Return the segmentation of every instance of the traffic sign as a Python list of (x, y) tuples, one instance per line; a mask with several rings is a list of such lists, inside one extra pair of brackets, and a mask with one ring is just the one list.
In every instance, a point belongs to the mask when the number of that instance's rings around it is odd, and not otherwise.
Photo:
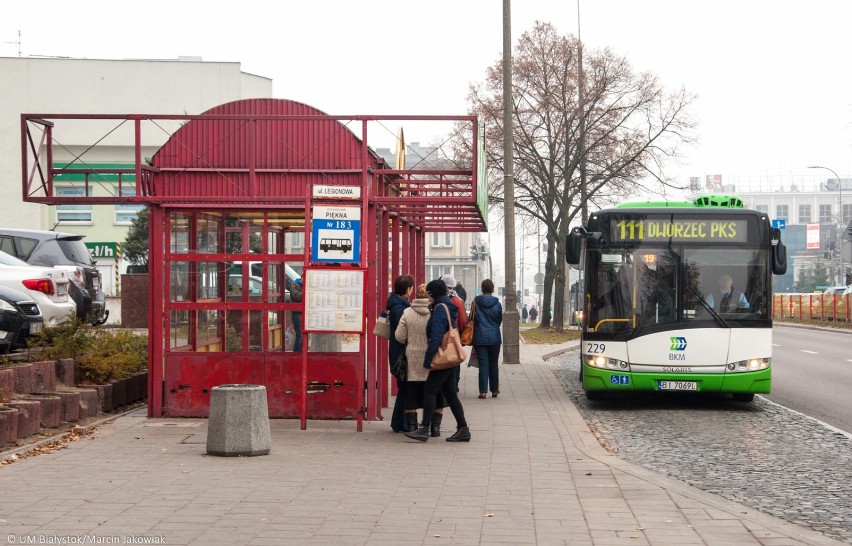
[(538, 284), (540, 284), (544, 282), (544, 274), (540, 272), (534, 276), (534, 282)]
[(782, 230), (786, 228), (786, 219), (773, 219), (771, 222), (772, 227), (775, 228), (780, 229)]

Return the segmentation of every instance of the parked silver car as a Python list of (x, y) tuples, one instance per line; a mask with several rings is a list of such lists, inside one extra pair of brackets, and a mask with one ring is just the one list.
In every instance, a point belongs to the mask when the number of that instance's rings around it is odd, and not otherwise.
[(32, 266), (4, 252), (0, 252), (0, 284), (20, 291), (31, 297), (38, 305), (42, 313), (45, 326), (55, 326), (71, 319), (76, 314), (76, 305), (70, 297), (68, 292), (70, 282), (66, 272), (61, 269), (49, 268)]
[(84, 236), (70, 233), (41, 230), (0, 228), (0, 250), (20, 259), (31, 265), (65, 269), (72, 283), (69, 287), (69, 294), (76, 304), (78, 318), (96, 324), (103, 324), (109, 316), (106, 308), (101, 275), (83, 241)]

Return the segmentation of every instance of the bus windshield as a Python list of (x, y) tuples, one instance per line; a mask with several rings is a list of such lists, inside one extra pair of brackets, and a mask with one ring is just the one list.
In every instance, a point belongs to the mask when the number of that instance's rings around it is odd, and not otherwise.
[(634, 245), (630, 248), (589, 248), (586, 257), (586, 332), (636, 334), (644, 328), (681, 327), (686, 323), (723, 327), (745, 326), (747, 322), (769, 320), (768, 304), (770, 291), (768, 267), (769, 261), (766, 249), (741, 246), (722, 248), (712, 245), (705, 247), (692, 243), (688, 245)]

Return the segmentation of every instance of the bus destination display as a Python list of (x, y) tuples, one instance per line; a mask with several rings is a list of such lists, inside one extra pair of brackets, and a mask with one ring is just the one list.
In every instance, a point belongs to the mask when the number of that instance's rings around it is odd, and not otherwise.
[(748, 221), (744, 219), (680, 219), (676, 218), (654, 219), (623, 219), (615, 218), (611, 220), (610, 242), (684, 242), (688, 241), (723, 242), (746, 242)]

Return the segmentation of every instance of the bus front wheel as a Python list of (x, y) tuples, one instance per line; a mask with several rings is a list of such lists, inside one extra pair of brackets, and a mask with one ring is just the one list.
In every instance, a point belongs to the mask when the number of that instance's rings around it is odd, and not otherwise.
[(755, 395), (752, 393), (732, 393), (733, 400), (739, 402), (752, 402)]
[(586, 396), (588, 400), (593, 401), (600, 401), (605, 398), (606, 392), (604, 391), (585, 391)]

